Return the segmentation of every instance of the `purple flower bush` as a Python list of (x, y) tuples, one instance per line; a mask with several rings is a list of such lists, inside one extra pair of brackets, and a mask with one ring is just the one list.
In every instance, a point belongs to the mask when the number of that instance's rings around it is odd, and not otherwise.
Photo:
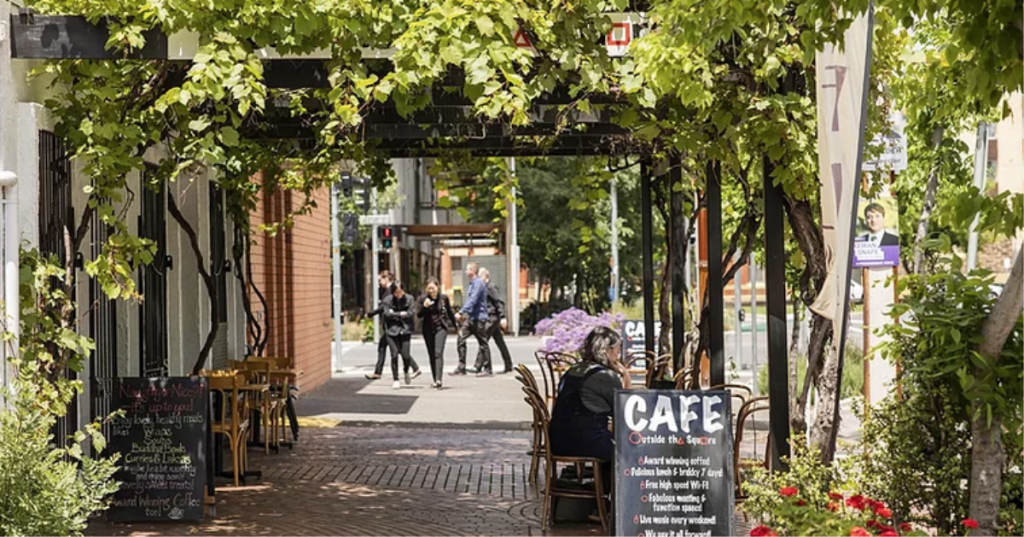
[(577, 353), (582, 347), (586, 338), (595, 327), (602, 326), (619, 330), (625, 318), (622, 314), (615, 314), (604, 312), (596, 316), (589, 315), (585, 311), (575, 308), (571, 308), (539, 321), (535, 327), (534, 334), (538, 336), (551, 336), (542, 350), (548, 352)]

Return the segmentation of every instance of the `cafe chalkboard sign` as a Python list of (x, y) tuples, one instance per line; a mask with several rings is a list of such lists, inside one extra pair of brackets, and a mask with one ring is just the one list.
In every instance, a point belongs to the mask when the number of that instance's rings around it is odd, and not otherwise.
[(207, 420), (208, 389), (205, 379), (184, 377), (164, 378), (121, 378), (116, 386), (115, 406), (124, 413), (113, 422), (110, 444), (113, 451), (121, 454), (115, 479), (121, 482), (120, 489), (114, 495), (108, 516), (111, 521), (201, 521), (203, 517), (204, 489), (206, 474)]
[(616, 536), (667, 537), (734, 535), (734, 497), (733, 438), (731, 420), (731, 399), (727, 391), (638, 390), (617, 392), (615, 414)]
[[(643, 320), (624, 320), (622, 327), (622, 356), (624, 359), (635, 353), (644, 353), (646, 349), (645, 344), (645, 325)], [(661, 321), (656, 320), (654, 325), (655, 341), (661, 330)], [(641, 360), (636, 363), (636, 367), (646, 367), (646, 360)]]

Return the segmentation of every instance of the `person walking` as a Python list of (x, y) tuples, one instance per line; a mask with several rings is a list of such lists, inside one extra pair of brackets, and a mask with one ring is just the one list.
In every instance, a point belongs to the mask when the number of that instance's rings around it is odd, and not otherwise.
[[(501, 297), (497, 288), (491, 281), (489, 270), (485, 268), (481, 268), (478, 275), (483, 279), (487, 287), (488, 307), (488, 327), (489, 335), (497, 347), (503, 359), (504, 367), (501, 374), (512, 373), (512, 362), (510, 353), (503, 336), (503, 332), (507, 328), (506, 307), (505, 301)], [(481, 364), (477, 363), (476, 369), (480, 370)]]
[(432, 386), (438, 389), (442, 389), (443, 383), (444, 349), (449, 329), (458, 326), (448, 297), (440, 292), (440, 284), (436, 278), (430, 277), (427, 281), (424, 295), (418, 301), (418, 316), (423, 319), (422, 328), (432, 375)]
[[(471, 335), (469, 319), (465, 317), (457, 318), (457, 341), (456, 346), (458, 357), (458, 365), (456, 369), (449, 374), (453, 375), (466, 375), (467, 371), (466, 364), (467, 342)], [(478, 368), (480, 363), (477, 363), (476, 368)], [(476, 369), (472, 372), (477, 373)]]
[[(490, 376), (492, 373), (489, 344), (487, 300), (487, 291), (485, 282), (478, 275), (479, 264), (475, 262), (471, 262), (466, 265), (465, 273), (470, 282), (467, 298), (457, 316), (457, 320), (466, 317), (469, 333), (475, 337), (479, 346), (477, 362), (481, 364), (477, 377)], [(459, 369), (465, 371), (465, 355), (463, 351), (460, 355)]]
[(419, 376), (421, 372), (411, 357), (411, 337), (413, 333), (414, 321), (414, 310), (415, 302), (411, 296), (406, 293), (401, 282), (396, 280), (391, 285), (392, 294), (386, 298), (383, 307), (386, 330), (386, 335), (391, 354), (391, 368), (393, 376), (393, 388), (398, 390), (401, 386), (398, 371), (398, 357), (402, 357), (405, 383), (411, 384), (411, 379)]
[[(385, 270), (378, 275), (379, 295), (378, 307), (366, 315), (371, 318), (383, 312), (384, 302), (391, 294), (391, 285), (394, 280), (393, 274), (389, 271)], [(374, 373), (365, 375), (368, 380), (376, 380), (381, 378), (388, 350), (387, 336), (386, 330), (381, 333), (378, 345), (378, 350), (377, 361), (374, 369)]]

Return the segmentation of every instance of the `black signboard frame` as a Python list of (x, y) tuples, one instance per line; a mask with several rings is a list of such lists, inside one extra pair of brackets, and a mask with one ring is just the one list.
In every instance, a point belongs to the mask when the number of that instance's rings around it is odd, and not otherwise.
[[(615, 536), (672, 537), (688, 535), (735, 535), (734, 440), (731, 397), (728, 391), (634, 390), (619, 390), (615, 402)], [(722, 425), (721, 430), (705, 431), (705, 404), (709, 404), (709, 426)]]
[[(646, 350), (644, 333), (645, 329), (644, 321), (630, 319), (623, 321), (621, 330), (622, 342), (621, 348), (623, 361), (633, 353), (645, 353)], [(660, 331), (661, 321), (658, 320), (654, 322), (656, 335)], [(646, 361), (642, 364), (638, 364), (638, 367), (646, 367)], [(639, 333), (636, 332), (639, 328)]]
[(113, 452), (120, 453), (119, 468), (114, 477), (122, 487), (114, 495), (107, 517), (114, 522), (203, 521), (205, 505), (204, 494), (207, 487), (209, 435), (209, 391), (206, 379), (197, 377), (162, 377), (158, 378), (129, 377), (118, 379), (114, 400), (116, 409), (123, 411), (123, 415), (114, 420), (109, 444)]

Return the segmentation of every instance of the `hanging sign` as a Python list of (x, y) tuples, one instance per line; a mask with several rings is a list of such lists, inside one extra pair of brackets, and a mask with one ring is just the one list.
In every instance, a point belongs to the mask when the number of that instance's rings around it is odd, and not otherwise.
[(731, 398), (727, 391), (619, 390), (615, 400), (615, 491), (616, 535), (650, 537), (718, 536), (735, 535), (734, 518), (734, 470)]

